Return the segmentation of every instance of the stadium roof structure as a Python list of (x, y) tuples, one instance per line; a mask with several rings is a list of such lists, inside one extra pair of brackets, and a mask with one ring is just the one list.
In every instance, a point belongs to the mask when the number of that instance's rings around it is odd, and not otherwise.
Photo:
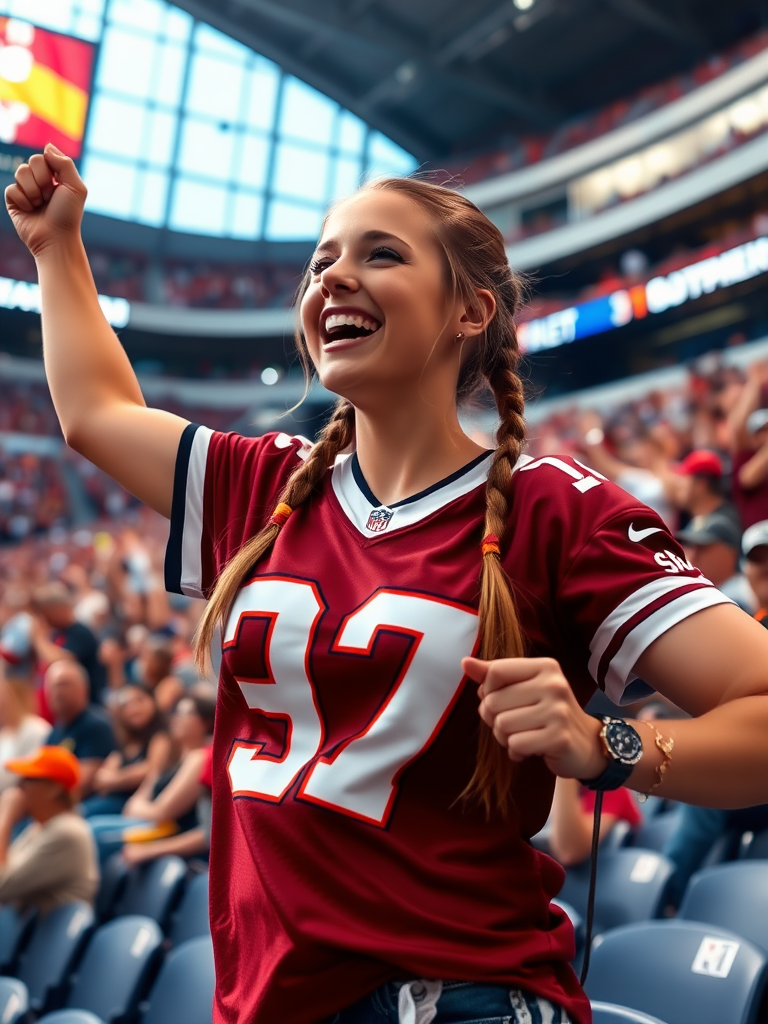
[(581, 113), (604, 106), (675, 73), (685, 71), (766, 24), (765, 0), (469, 0), (245, 0), (174, 0), (182, 8), (261, 53), (366, 120), (424, 162), (468, 152), (513, 136), (546, 132)]

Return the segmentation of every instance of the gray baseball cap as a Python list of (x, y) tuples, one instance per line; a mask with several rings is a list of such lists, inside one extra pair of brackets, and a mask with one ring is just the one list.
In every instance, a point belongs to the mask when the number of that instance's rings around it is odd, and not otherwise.
[(716, 543), (724, 543), (738, 550), (741, 545), (741, 532), (734, 521), (729, 517), (715, 513), (707, 515), (695, 516), (684, 529), (676, 533), (676, 537), (681, 543), (689, 545), (706, 545)]
[(742, 539), (742, 550), (744, 555), (747, 556), (757, 547), (763, 545), (768, 546), (768, 520), (763, 520), (754, 524), (745, 530)]
[(746, 424), (747, 433), (754, 434), (764, 428), (768, 423), (768, 407), (755, 410), (747, 419)]

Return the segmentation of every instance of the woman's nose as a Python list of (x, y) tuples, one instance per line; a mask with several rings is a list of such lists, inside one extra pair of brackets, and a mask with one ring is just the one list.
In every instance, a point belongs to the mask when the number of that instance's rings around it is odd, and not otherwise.
[(341, 292), (356, 292), (359, 288), (359, 283), (356, 276), (348, 266), (342, 265), (340, 259), (327, 268), (321, 275), (321, 285), (326, 297)]

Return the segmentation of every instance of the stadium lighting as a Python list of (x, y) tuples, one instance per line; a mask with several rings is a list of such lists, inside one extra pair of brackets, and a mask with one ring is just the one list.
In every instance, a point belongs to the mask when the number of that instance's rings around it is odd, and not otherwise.
[(279, 378), (279, 373), (274, 367), (266, 367), (261, 374), (261, 380), (264, 385), (271, 386), (276, 384)]
[(530, 9), (534, 4), (536, 0), (513, 0), (513, 3), (516, 8), (522, 11), (526, 11)]

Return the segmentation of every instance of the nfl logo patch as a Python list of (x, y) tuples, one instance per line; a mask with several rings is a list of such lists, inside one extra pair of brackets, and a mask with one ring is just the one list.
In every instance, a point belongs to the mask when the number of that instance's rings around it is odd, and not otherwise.
[(381, 532), (386, 530), (395, 512), (387, 507), (382, 506), (371, 511), (366, 526), (367, 530), (373, 532)]

